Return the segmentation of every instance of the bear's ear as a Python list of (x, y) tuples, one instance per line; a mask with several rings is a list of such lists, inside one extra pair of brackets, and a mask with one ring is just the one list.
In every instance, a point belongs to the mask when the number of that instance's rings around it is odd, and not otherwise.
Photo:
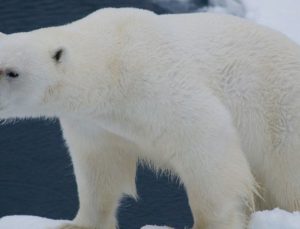
[(65, 54), (65, 52), (64, 48), (60, 48), (62, 47), (58, 48), (55, 50), (54, 51), (52, 54), (52, 58), (55, 62), (56, 63), (61, 63), (63, 58)]

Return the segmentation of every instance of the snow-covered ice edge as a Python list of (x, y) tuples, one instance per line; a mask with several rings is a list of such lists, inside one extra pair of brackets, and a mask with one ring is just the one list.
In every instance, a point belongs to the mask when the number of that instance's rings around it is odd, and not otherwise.
[[(58, 227), (66, 223), (70, 223), (72, 221), (64, 220), (54, 220), (46, 218), (34, 216), (8, 216), (6, 217), (0, 218), (0, 229), (49, 229), (53, 229)], [(165, 226), (145, 226), (140, 229), (172, 229), (172, 228)]]
[(249, 224), (249, 229), (299, 229), (300, 227), (300, 212), (289, 213), (289, 212), (281, 210), (282, 209), (275, 209), (271, 211), (265, 211), (257, 212), (252, 215), (252, 218)]
[[(257, 212), (253, 214), (248, 229), (300, 229), (300, 213), (298, 212), (290, 213), (279, 209), (275, 209), (270, 211)], [(53, 220), (45, 218), (34, 216), (8, 216), (0, 219), (0, 229), (42, 229), (55, 228), (62, 224), (70, 222), (65, 220)], [(172, 229), (172, 228), (165, 226), (145, 226), (140, 229)]]

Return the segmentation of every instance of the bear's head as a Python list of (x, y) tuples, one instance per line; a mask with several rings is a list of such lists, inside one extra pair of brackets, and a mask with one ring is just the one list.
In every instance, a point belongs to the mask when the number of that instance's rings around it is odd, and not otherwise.
[(105, 50), (101, 50), (97, 53), (90, 45), (91, 42), (82, 42), (83, 38), (76, 35), (70, 34), (55, 32), (50, 29), (44, 29), (40, 31), (34, 31), (26, 33), (18, 33), (7, 35), (1, 33), (0, 38), (0, 119), (18, 118), (47, 117), (55, 117), (64, 114), (71, 115), (81, 111), (84, 116), (84, 112), (95, 113), (93, 109), (97, 109), (104, 110), (107, 103), (111, 99), (110, 95), (116, 85), (115, 78), (111, 78), (103, 66), (110, 66), (110, 64), (101, 64), (107, 60)]
[(55, 107), (52, 106), (56, 99), (60, 99), (58, 92), (62, 83), (61, 79), (64, 71), (63, 60), (65, 56), (65, 51), (63, 47), (57, 46), (50, 47), (47, 42), (35, 40), (30, 36), (25, 33), (6, 35), (2, 33), (0, 35), (0, 119), (34, 117), (55, 115)]

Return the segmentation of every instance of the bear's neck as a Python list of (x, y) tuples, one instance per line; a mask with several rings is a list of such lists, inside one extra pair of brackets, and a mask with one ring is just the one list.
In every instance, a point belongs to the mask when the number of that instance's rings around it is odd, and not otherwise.
[(71, 125), (73, 126), (78, 125), (78, 131), (80, 132), (83, 127), (85, 129), (84, 133), (90, 132), (94, 135), (97, 135), (97, 128), (99, 131), (99, 136), (103, 129), (137, 145), (142, 145), (148, 148), (152, 147), (159, 142), (159, 139), (163, 137), (164, 133), (170, 130), (172, 122), (173, 110), (169, 105), (170, 101), (167, 101), (167, 97), (156, 95), (152, 95), (150, 99), (148, 92), (148, 95), (137, 97), (129, 101), (128, 100), (122, 104), (115, 105), (110, 109), (104, 113), (100, 114), (92, 111), (80, 114), (64, 115), (59, 118), (67, 125)]

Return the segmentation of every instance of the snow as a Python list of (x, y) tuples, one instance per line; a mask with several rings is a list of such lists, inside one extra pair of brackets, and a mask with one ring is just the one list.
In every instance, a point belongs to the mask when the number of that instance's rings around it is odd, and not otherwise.
[(246, 10), (246, 17), (250, 19), (255, 21), (260, 24), (265, 25), (274, 29), (280, 31), (285, 34), (291, 39), (299, 43), (300, 45), (300, 31), (299, 27), (300, 19), (300, 0), (243, 0), (244, 5)]
[(164, 226), (151, 226), (147, 225), (149, 226), (145, 226), (140, 229), (172, 229), (172, 228)]
[[(19, 228), (26, 229), (54, 229), (61, 225), (65, 224), (66, 223), (70, 223), (70, 221), (66, 220), (55, 220), (34, 216), (5, 216), (7, 217), (0, 218), (0, 229), (21, 229)], [(172, 228), (164, 226), (145, 226), (140, 229), (172, 229)]]
[(214, 6), (213, 7), (209, 7), (207, 11), (214, 12), (227, 13), (232, 14), (238, 16), (244, 16), (246, 12), (244, 11), (246, 10), (241, 0), (209, 0), (210, 5)]
[(67, 223), (71, 221), (61, 220), (53, 220), (45, 218), (34, 216), (8, 216), (0, 219), (0, 229), (21, 229), (19, 228), (26, 229), (48, 229), (56, 227), (65, 223)]
[(290, 213), (279, 209), (275, 209), (271, 211), (267, 211), (257, 212), (253, 214), (252, 219), (249, 225), (249, 229), (299, 229), (300, 227), (300, 212), (298, 212)]
[[(300, 229), (300, 212), (290, 213), (279, 209), (275, 209), (271, 211), (267, 211), (257, 212), (253, 214), (249, 225), (249, 229)], [(22, 225), (22, 229), (51, 229), (57, 227), (62, 224), (70, 222), (65, 220), (53, 220), (45, 218), (33, 216), (8, 216), (0, 219), (0, 229), (20, 229), (20, 225)], [(145, 226), (140, 229), (171, 229), (170, 227), (162, 226)]]
[(205, 11), (220, 13), (226, 13), (233, 14), (238, 16), (245, 17), (258, 23), (272, 28), (276, 30), (280, 31), (285, 34), (291, 39), (300, 44), (300, 31), (299, 27), (300, 19), (300, 0), (209, 0), (211, 7), (201, 8), (197, 8), (197, 7), (193, 0), (153, 0), (151, 1), (160, 5), (160, 6), (169, 10), (174, 13)]
[[(271, 211), (267, 211), (257, 212), (253, 214), (251, 220), (249, 224), (249, 229), (300, 229), (300, 212), (290, 213), (279, 209), (275, 209)], [(65, 223), (70, 223), (70, 221), (60, 220), (53, 220), (45, 218), (33, 216), (8, 216), (0, 219), (0, 229), (49, 229), (53, 229)], [(172, 228), (165, 226), (145, 226), (140, 229), (172, 229)]]
[[(210, 3), (215, 7), (209, 7), (204, 10), (209, 11), (225, 13), (229, 13), (245, 17), (258, 23), (282, 32), (296, 42), (300, 43), (300, 31), (299, 27), (300, 19), (300, 0), (226, 0), (210, 0)], [(273, 209), (275, 210), (258, 212), (254, 213), (249, 224), (249, 229), (300, 229), (300, 212), (291, 213), (278, 209)], [(70, 221), (54, 220), (39, 217), (29, 216), (9, 216), (0, 219), (0, 229), (20, 229), (20, 225), (22, 225), (22, 229), (46, 229), (55, 227)], [(192, 0), (151, 0), (173, 12), (202, 11), (204, 9), (197, 9)], [(141, 229), (170, 229), (169, 227), (145, 226)]]
[[(249, 224), (248, 229), (299, 229), (300, 227), (300, 212), (289, 213), (289, 212), (279, 209), (275, 209), (271, 211), (265, 211), (253, 213)], [(170, 229), (167, 227), (148, 226), (141, 228), (144, 229)], [(1, 226), (0, 229), (2, 229)]]

